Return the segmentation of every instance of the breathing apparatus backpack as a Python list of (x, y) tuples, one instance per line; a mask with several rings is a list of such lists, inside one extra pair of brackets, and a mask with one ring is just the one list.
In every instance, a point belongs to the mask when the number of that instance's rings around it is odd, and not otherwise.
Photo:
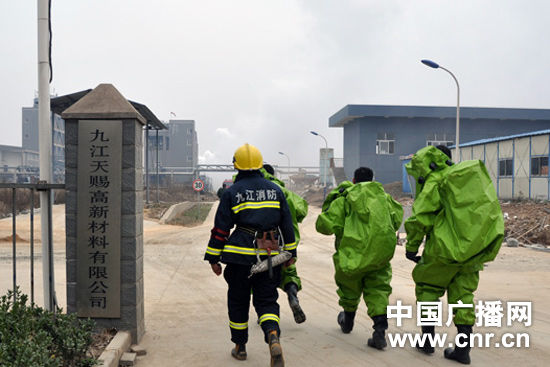
[(499, 201), (492, 181), (483, 162), (478, 160), (468, 160), (453, 165), (447, 168), (439, 187), (442, 209), (437, 215), (432, 234), (434, 238), (426, 249), (429, 254), (436, 256), (445, 263), (478, 264), (494, 260), (504, 237), (504, 223)]

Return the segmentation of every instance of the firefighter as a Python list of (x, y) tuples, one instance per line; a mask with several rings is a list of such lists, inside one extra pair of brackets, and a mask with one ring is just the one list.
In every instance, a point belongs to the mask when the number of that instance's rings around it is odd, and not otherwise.
[[(465, 161), (456, 165), (451, 161), (451, 151), (445, 146), (428, 146), (418, 151), (406, 166), (407, 172), (416, 180), (416, 193), (411, 216), (404, 222), (407, 235), (406, 258), (417, 263), (412, 274), (416, 286), (415, 293), (418, 302), (436, 302), (447, 292), (448, 304), (462, 303), (464, 307), (454, 308), (454, 322), (466, 345), (462, 347), (448, 348), (444, 351), (444, 357), (465, 364), (470, 364), (470, 337), (475, 319), (473, 300), (479, 281), (479, 271), (483, 270), (483, 264), (494, 259), (498, 253), (504, 234), (504, 227), (501, 209), (493, 184), (482, 161)], [(434, 354), (434, 346), (428, 342), (416, 349), (427, 354)], [(435, 334), (435, 326), (422, 326), (422, 334)], [(422, 256), (416, 255), (425, 236), (426, 240)]]
[[(247, 359), (246, 346), (248, 339), (248, 318), (251, 295), (266, 342), (269, 346), (272, 366), (280, 367), (285, 365), (280, 340), (278, 293), (277, 288), (281, 280), (281, 265), (273, 267), (272, 271), (259, 273), (249, 278), (251, 266), (261, 259), (265, 259), (270, 255), (278, 254), (279, 240), (285, 250), (293, 255), (286, 265), (293, 263), (297, 254), (291, 215), (282, 190), (275, 184), (265, 179), (260, 171), (263, 162), (260, 150), (249, 144), (245, 144), (236, 150), (233, 159), (234, 166), (238, 171), (235, 181), (223, 194), (216, 213), (214, 225), (204, 259), (210, 263), (213, 272), (218, 276), (223, 272), (220, 262), (226, 264), (223, 274), (228, 286), (228, 310), (231, 339), (235, 345), (230, 354), (236, 359), (243, 360)], [(273, 245), (263, 246), (267, 243)]]
[(323, 209), (316, 222), (317, 231), (327, 235), (336, 234), (335, 251), (333, 258), (335, 269), (335, 279), (338, 289), (339, 303), (344, 310), (338, 314), (337, 321), (343, 333), (350, 333), (353, 329), (355, 315), (362, 295), (368, 308), (368, 314), (373, 321), (373, 333), (367, 344), (371, 347), (381, 350), (386, 347), (385, 332), (388, 326), (386, 309), (392, 289), (390, 285), (392, 274), (390, 261), (393, 257), (397, 240), (396, 233), (402, 221), (403, 211), (401, 205), (385, 192), (381, 184), (373, 181), (373, 171), (366, 167), (359, 167), (354, 174), (353, 184), (348, 181), (343, 182), (327, 196)]
[[(283, 192), (287, 201), (292, 218), (296, 245), (299, 245), (300, 235), (298, 223), (301, 223), (306, 216), (308, 211), (308, 205), (306, 201), (297, 194), (285, 188), (285, 184), (274, 176), (274, 170), (272, 166), (268, 164), (264, 164), (262, 171), (265, 178), (279, 185)], [(287, 293), (288, 300), (296, 323), (302, 323), (307, 319), (300, 305), (297, 294), (302, 288), (300, 279), (297, 273), (296, 263), (287, 267), (283, 266), (282, 271), (282, 280), (279, 287)]]

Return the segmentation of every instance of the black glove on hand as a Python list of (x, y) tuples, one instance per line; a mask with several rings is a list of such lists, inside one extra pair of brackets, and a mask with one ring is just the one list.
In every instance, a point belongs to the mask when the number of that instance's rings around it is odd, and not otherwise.
[(406, 251), (406, 258), (416, 263), (420, 262), (421, 256), (417, 256), (417, 252), (414, 252)]

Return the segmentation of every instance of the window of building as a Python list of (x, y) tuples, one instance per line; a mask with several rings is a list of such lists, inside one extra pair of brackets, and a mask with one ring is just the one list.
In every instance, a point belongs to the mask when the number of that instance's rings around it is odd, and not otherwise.
[(192, 161), (192, 157), (190, 156), (188, 156), (187, 159), (187, 161)]
[(376, 145), (376, 154), (383, 155), (389, 155), (394, 154), (395, 150), (395, 139), (393, 133), (378, 133)]
[(542, 157), (532, 157), (531, 160), (531, 175), (534, 176), (548, 176), (548, 158), (549, 157), (546, 156)]
[(428, 134), (426, 142), (427, 147), (428, 146), (439, 146), (437, 145), (449, 146), (454, 145), (454, 135), (443, 133), (431, 133), (433, 134)]
[(169, 150), (170, 143), (170, 139), (169, 137), (165, 137), (165, 144), (166, 150)]
[(187, 145), (190, 146), (192, 145), (192, 140), (193, 139), (189, 138), (187, 140)]
[(506, 158), (508, 159), (503, 159), (499, 160), (499, 176), (513, 176), (513, 160), (510, 158)]

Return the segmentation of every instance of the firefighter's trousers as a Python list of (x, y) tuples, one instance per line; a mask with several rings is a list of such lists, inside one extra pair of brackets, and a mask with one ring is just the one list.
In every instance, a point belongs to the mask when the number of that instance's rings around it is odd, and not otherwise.
[(249, 279), (250, 270), (251, 266), (235, 264), (227, 264), (224, 271), (224, 277), (228, 285), (228, 295), (227, 299), (228, 305), (229, 323), (231, 334), (231, 340), (237, 344), (246, 344), (248, 340), (248, 322), (250, 301), (251, 295), (254, 308), (258, 316), (258, 320), (265, 334), (265, 340), (267, 343), (267, 336), (269, 332), (275, 330), (280, 334), (279, 323), (279, 306), (277, 302), (278, 296), (277, 288), (281, 280), (281, 267), (280, 265), (273, 268), (273, 278), (270, 280), (268, 271), (256, 274)]

